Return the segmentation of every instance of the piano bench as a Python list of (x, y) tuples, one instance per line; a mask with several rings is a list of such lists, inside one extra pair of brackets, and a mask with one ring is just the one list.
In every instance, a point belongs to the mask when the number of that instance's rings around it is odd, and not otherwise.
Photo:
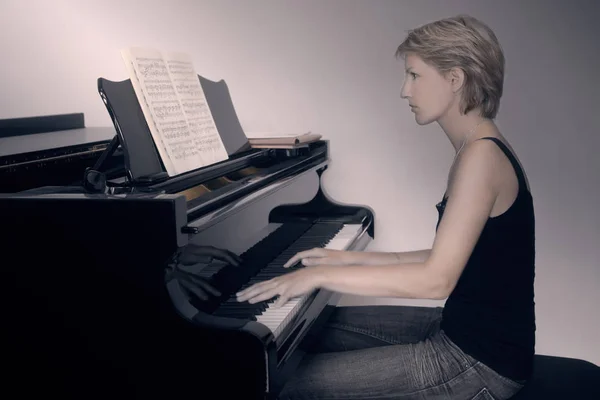
[(546, 400), (593, 399), (600, 399), (600, 367), (590, 362), (578, 359), (543, 355), (535, 355), (534, 360), (532, 377), (526, 384), (511, 400), (521, 400), (542, 399)]

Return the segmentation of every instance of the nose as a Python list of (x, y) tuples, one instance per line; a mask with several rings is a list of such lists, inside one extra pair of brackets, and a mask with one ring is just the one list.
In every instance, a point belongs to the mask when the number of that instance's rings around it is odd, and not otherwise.
[(401, 98), (403, 99), (407, 99), (409, 96), (410, 98), (409, 88), (407, 84), (406, 79), (403, 83), (401, 91)]

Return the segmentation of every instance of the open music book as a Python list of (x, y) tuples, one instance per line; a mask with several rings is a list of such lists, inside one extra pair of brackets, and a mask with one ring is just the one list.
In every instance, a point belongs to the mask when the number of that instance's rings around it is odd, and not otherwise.
[(228, 154), (217, 128), (190, 56), (183, 53), (162, 53), (158, 50), (135, 47), (121, 50), (121, 51), (135, 93), (162, 161), (169, 176), (173, 176), (228, 159)]

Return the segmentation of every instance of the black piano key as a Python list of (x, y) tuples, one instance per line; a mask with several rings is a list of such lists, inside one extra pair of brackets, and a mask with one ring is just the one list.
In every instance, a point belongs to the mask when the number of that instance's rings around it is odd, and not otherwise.
[(220, 288), (223, 293), (234, 293), (239, 290), (242, 284), (246, 282), (264, 266), (270, 263), (273, 259), (311, 227), (310, 223), (289, 223), (281, 226), (275, 231), (257, 243), (245, 252), (241, 254), (242, 264), (236, 267), (230, 266), (224, 268), (214, 275), (211, 279), (215, 286)]
[[(246, 282), (240, 284), (236, 291), (242, 290), (256, 284), (290, 272), (295, 269), (303, 267), (301, 263), (293, 268), (284, 268), (283, 265), (296, 253), (316, 247), (324, 247), (342, 228), (343, 224), (329, 224), (314, 224), (301, 235), (278, 253), (271, 257), (271, 262), (264, 263), (261, 268), (256, 268), (255, 274), (247, 278)], [(231, 297), (223, 301), (215, 311), (214, 315), (223, 315), (235, 318), (244, 318), (256, 320), (256, 316), (260, 316), (277, 297), (261, 302), (253, 304), (245, 302), (238, 302), (233, 292)]]
[(217, 272), (206, 276), (212, 286), (218, 289), (222, 295), (214, 297), (197, 305), (203, 312), (214, 313), (221, 303), (225, 301), (229, 296), (241, 290), (242, 286), (246, 283), (265, 266), (270, 264), (274, 260), (287, 248), (311, 228), (312, 224), (308, 222), (285, 223), (239, 256), (243, 262), (237, 266), (229, 265), (219, 268)]

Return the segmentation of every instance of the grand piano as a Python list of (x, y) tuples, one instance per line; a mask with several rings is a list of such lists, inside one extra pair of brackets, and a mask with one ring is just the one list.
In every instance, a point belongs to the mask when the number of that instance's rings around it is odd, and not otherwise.
[[(135, 151), (133, 135), (125, 134), (126, 120), (104, 99), (116, 127), (99, 129), (79, 126), (54, 132), (50, 123), (46, 132), (0, 138), (0, 220), (2, 224), (2, 273), (3, 389), (19, 393), (18, 397), (51, 396), (82, 399), (119, 398), (275, 399), (288, 378), (292, 375), (340, 296), (323, 289), (291, 300), (280, 309), (273, 309), (274, 299), (257, 304), (237, 303), (234, 293), (247, 286), (303, 267), (282, 268), (283, 264), (297, 252), (315, 247), (362, 251), (374, 237), (374, 214), (370, 207), (338, 203), (326, 195), (321, 178), (329, 163), (329, 141), (321, 140), (296, 149), (257, 149), (235, 145), (226, 161), (172, 177), (165, 176), (163, 168), (136, 176), (133, 165), (156, 160), (156, 153)], [(115, 83), (98, 79), (101, 96), (117, 87)]]

